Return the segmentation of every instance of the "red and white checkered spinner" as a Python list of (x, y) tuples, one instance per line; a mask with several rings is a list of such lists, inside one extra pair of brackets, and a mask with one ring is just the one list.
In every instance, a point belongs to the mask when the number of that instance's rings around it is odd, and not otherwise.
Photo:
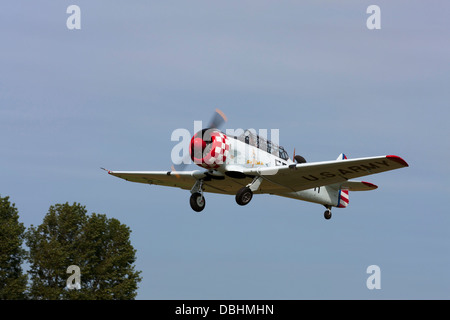
[(198, 132), (191, 139), (189, 150), (191, 158), (198, 166), (208, 169), (218, 169), (225, 163), (228, 156), (230, 148), (229, 139), (225, 134), (216, 129), (205, 129)]

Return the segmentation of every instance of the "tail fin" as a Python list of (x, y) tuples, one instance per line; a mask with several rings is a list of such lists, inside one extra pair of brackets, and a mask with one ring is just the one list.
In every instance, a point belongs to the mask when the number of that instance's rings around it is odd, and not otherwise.
[[(337, 208), (344, 208), (348, 206), (349, 202), (349, 193), (348, 189), (339, 189), (338, 200)], [(347, 159), (347, 156), (343, 153), (341, 153), (336, 160), (343, 160)]]
[(336, 160), (343, 160), (347, 159), (347, 156), (343, 153), (341, 153)]

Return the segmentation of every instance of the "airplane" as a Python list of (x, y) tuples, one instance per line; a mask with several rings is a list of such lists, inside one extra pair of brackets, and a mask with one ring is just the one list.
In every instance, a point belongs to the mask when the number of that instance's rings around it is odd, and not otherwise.
[(113, 171), (102, 168), (111, 175), (132, 182), (181, 188), (190, 191), (190, 207), (197, 212), (204, 210), (206, 204), (204, 192), (233, 195), (238, 205), (243, 206), (248, 205), (255, 194), (269, 194), (321, 204), (325, 207), (324, 218), (328, 220), (332, 216), (331, 211), (332, 207), (345, 208), (349, 203), (349, 192), (374, 190), (379, 187), (369, 182), (353, 179), (410, 166), (400, 156), (388, 155), (349, 159), (342, 153), (334, 161), (307, 162), (304, 157), (294, 154), (291, 160), (284, 148), (258, 134), (253, 130), (244, 130), (240, 135), (228, 136), (217, 128), (227, 120), (221, 109), (217, 109), (210, 125), (194, 134), (189, 143), (189, 157), (203, 170), (181, 171), (172, 166), (170, 171)]

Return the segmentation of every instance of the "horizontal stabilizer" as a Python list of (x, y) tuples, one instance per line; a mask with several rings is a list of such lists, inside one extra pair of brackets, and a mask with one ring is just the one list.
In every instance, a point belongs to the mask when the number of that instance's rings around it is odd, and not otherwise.
[(378, 188), (379, 187), (371, 183), (362, 181), (354, 181), (350, 180), (341, 184), (341, 189), (345, 189), (351, 191), (365, 191), (374, 190)]

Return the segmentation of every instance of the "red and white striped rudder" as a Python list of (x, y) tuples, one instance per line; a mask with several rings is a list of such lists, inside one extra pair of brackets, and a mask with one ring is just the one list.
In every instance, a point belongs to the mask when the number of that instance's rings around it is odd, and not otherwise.
[[(338, 199), (338, 203), (337, 207), (340, 208), (344, 208), (348, 206), (349, 202), (349, 191), (345, 189), (340, 189), (339, 192)], [(341, 153), (338, 157), (337, 160), (343, 160), (347, 159), (347, 156), (345, 154)]]
[(344, 208), (348, 206), (349, 202), (349, 191), (347, 190), (340, 189), (339, 192), (338, 203), (337, 207), (340, 208)]

